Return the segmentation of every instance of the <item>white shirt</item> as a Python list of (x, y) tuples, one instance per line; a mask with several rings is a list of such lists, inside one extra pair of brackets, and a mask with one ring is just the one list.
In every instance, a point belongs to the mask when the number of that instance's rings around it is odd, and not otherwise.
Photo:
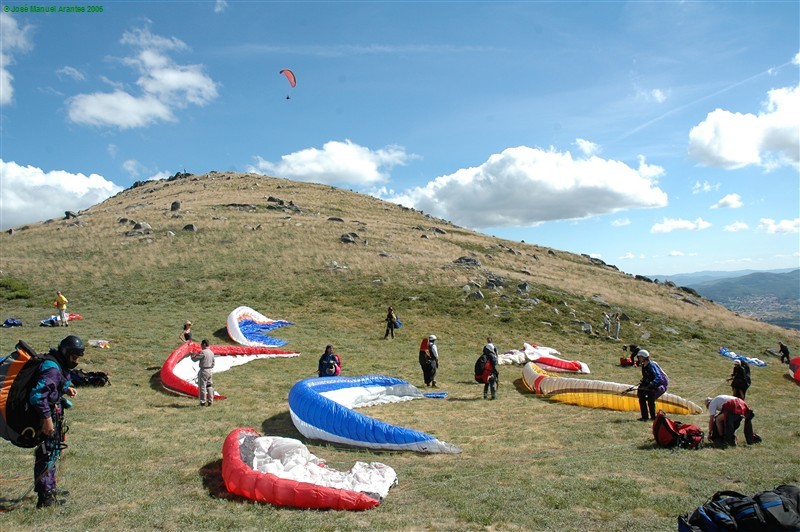
[(714, 418), (719, 412), (723, 404), (732, 399), (735, 399), (736, 397), (729, 395), (718, 395), (712, 399), (708, 406), (710, 418)]
[(429, 343), (429, 352), (431, 356), (432, 357), (437, 360), (438, 360), (438, 351), (437, 346), (433, 343)]

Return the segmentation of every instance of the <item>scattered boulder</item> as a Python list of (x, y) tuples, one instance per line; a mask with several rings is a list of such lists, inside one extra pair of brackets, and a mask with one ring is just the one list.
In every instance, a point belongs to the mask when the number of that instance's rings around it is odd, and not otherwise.
[(332, 217), (334, 216), (327, 218), (327, 221), (338, 222), (339, 222), (343, 223), (344, 221), (342, 218), (338, 217)]
[(179, 211), (181, 208), (181, 202), (176, 200), (177, 201), (173, 201), (171, 204), (170, 210), (173, 212)]
[(481, 267), (481, 262), (476, 258), (463, 256), (453, 261), (456, 264), (461, 265), (467, 267)]
[(476, 290), (476, 291), (469, 294), (468, 294), (467, 298), (470, 299), (475, 299), (480, 300), (486, 298), (480, 290)]
[(65, 215), (64, 219), (76, 219), (78, 218), (78, 214), (73, 211), (68, 211), (70, 210), (66, 211), (65, 210)]
[(197, 232), (199, 230), (198, 229), (195, 224), (192, 223), (185, 225), (182, 229), (185, 231), (193, 232)]
[(138, 222), (133, 226), (133, 230), (138, 231), (148, 232), (152, 232), (152, 228), (149, 223), (145, 222)]
[(353, 244), (357, 243), (355, 239), (359, 238), (357, 234), (353, 233), (347, 233), (342, 235), (341, 234), (340, 241), (343, 243), (349, 244)]

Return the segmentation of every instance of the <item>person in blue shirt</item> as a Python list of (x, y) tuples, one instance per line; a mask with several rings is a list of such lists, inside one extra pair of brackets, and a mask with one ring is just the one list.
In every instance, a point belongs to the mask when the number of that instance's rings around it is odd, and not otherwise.
[(642, 378), (638, 386), (637, 395), (639, 399), (640, 410), (641, 416), (640, 421), (648, 421), (648, 419), (656, 419), (656, 414), (655, 403), (656, 399), (665, 393), (668, 385), (667, 377), (655, 361), (651, 361), (649, 352), (641, 348), (637, 354), (637, 358), (641, 367), (642, 374)]
[(338, 376), (341, 372), (341, 359), (339, 355), (333, 352), (333, 346), (329, 343), (326, 347), (324, 352), (321, 356), (318, 363), (318, 376), (322, 377), (329, 376)]
[(57, 349), (51, 349), (46, 360), (40, 365), (40, 374), (29, 395), (29, 403), (41, 418), (42, 422), (40, 431), (45, 437), (44, 441), (36, 447), (34, 469), (34, 489), (38, 495), (37, 508), (43, 508), (63, 504), (56, 496), (56, 475), (55, 464), (63, 447), (63, 434), (62, 430), (64, 402), (63, 395), (73, 398), (77, 395), (77, 391), (71, 384), (70, 371), (76, 367), (85, 350), (83, 342), (79, 337), (71, 335), (64, 338), (59, 344)]

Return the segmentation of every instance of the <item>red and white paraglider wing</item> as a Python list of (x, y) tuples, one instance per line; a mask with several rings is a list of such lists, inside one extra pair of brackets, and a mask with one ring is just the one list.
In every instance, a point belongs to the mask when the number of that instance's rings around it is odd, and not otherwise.
[(371, 463), (357, 462), (348, 473), (327, 467), (323, 461), (311, 453), (306, 446), (297, 440), (283, 437), (261, 436), (253, 429), (239, 428), (232, 431), (226, 439), (223, 448), (222, 477), (229, 492), (254, 500), (270, 504), (303, 508), (346, 510), (365, 510), (378, 506), (387, 495), (390, 488), (397, 483), (396, 473), (391, 467), (375, 462)]

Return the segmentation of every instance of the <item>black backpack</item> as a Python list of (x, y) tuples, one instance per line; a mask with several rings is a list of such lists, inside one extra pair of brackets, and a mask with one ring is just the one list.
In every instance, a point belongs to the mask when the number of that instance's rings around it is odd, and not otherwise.
[(106, 373), (97, 371), (91, 371), (87, 372), (81, 369), (73, 370), (71, 372), (71, 381), (74, 386), (79, 387), (88, 386), (99, 387), (111, 384), (108, 376)]
[(38, 414), (29, 403), (29, 394), (39, 376), (41, 364), (46, 360), (56, 360), (50, 355), (39, 355), (23, 341), (19, 341), (15, 351), (0, 361), (0, 436), (17, 446), (25, 448), (33, 448), (43, 440), (43, 435), (39, 432), (42, 421)]
[(691, 514), (680, 516), (678, 520), (678, 532), (732, 531), (749, 532), (763, 531), (800, 530), (800, 488), (793, 485), (780, 485), (773, 490), (761, 492), (750, 497), (734, 491), (719, 491), (705, 504), (699, 507)]

